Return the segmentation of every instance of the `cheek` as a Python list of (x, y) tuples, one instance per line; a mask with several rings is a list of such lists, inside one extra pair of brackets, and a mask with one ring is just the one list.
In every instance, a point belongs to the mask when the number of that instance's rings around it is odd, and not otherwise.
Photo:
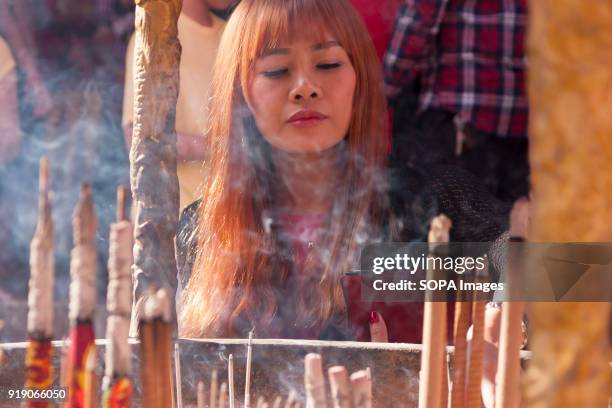
[(249, 107), (261, 132), (264, 133), (271, 128), (275, 127), (278, 120), (279, 113), (278, 90), (273, 87), (269, 86), (269, 81), (255, 79), (250, 86), (250, 105)]
[(342, 127), (344, 132), (348, 131), (349, 126), (353, 112), (353, 103), (356, 85), (356, 75), (353, 69), (347, 71), (339, 80), (335, 82), (335, 88), (336, 88), (332, 94), (335, 100), (334, 102), (336, 106), (339, 121), (338, 126)]

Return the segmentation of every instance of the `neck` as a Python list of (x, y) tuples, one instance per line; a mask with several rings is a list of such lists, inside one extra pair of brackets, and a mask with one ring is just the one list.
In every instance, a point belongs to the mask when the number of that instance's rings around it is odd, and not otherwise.
[(200, 25), (208, 27), (212, 26), (213, 22), (211, 14), (208, 6), (206, 0), (183, 0), (182, 13), (195, 21)]
[(321, 153), (290, 153), (274, 149), (272, 151), (272, 157), (280, 182), (279, 196), (277, 199), (279, 211), (294, 214), (318, 214), (330, 212), (340, 177), (343, 160), (344, 142), (338, 145)]

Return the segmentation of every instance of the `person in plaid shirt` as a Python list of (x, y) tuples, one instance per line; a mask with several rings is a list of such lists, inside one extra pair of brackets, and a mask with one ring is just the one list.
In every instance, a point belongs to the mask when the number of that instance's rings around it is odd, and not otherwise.
[(527, 11), (526, 0), (403, 0), (396, 18), (394, 32), (384, 58), (385, 79), (388, 98), (395, 110), (394, 121), (394, 160), (400, 160), (416, 166), (458, 163), (475, 174), (501, 199), (512, 201), (528, 192), (527, 135), (528, 106), (525, 91), (526, 60), (524, 46)]

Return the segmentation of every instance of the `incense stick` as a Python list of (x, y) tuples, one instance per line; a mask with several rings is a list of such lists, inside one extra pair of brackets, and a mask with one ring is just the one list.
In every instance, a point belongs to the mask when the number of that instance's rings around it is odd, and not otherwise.
[(334, 408), (352, 408), (352, 397), (348, 372), (345, 367), (339, 366), (333, 366), (328, 369), (328, 375), (330, 384), (332, 401)]
[(245, 389), (244, 404), (245, 408), (251, 408), (250, 395), (251, 371), (252, 369), (252, 343), (254, 332), (254, 330), (250, 330), (249, 335), (247, 349), (246, 375), (245, 385)]
[(350, 375), (350, 380), (352, 388), (353, 404), (353, 408), (372, 408), (371, 380), (368, 378), (368, 374), (365, 370), (361, 370), (354, 373)]
[[(53, 325), (53, 305), (54, 261), (53, 223), (51, 215), (51, 208), (49, 188), (50, 173), (48, 160), (43, 157), (40, 162), (39, 179), (39, 209), (37, 226), (30, 247), (30, 270), (27, 323), (28, 343), (25, 358), (26, 375), (25, 382), (25, 387), (31, 389), (47, 389), (52, 385), (53, 377), (53, 368), (51, 364)], [(27, 402), (26, 407), (36, 407), (36, 402)]]
[[(467, 388), (467, 408), (480, 408), (481, 404), (481, 385), (483, 373), (484, 341), (484, 321), (485, 301), (478, 299), (478, 295), (474, 294), (472, 314), (472, 336)], [(484, 282), (488, 269), (486, 263), (485, 268), (481, 271), (477, 271), (476, 278), (476, 282)]]
[(306, 408), (326, 408), (326, 401), (322, 363), (322, 358), (320, 354), (310, 353), (305, 356), (304, 365), (305, 363), (305, 373), (304, 377), (306, 396)]
[[(421, 367), (419, 387), (419, 408), (441, 407), (443, 387), (443, 369), (446, 351), (446, 302), (437, 301), (432, 291), (427, 290), (424, 307), (423, 328), (423, 350), (421, 354)], [(449, 242), (451, 222), (446, 216), (441, 215), (434, 218), (431, 223), (430, 231), (428, 235), (429, 249), (429, 257), (435, 258), (445, 256), (448, 251), (444, 245)], [(427, 280), (433, 280), (443, 279), (442, 272), (435, 269), (427, 269)], [(436, 266), (436, 261), (431, 263)]]
[(197, 408), (205, 408), (205, 387), (203, 382), (199, 381), (197, 385)]
[(223, 381), (221, 385), (219, 391), (219, 408), (226, 408), (227, 406), (228, 392), (228, 386), (227, 382)]
[(295, 402), (296, 396), (295, 391), (293, 390), (291, 390), (285, 404), (285, 408), (292, 408)]
[(175, 375), (176, 375), (176, 399), (178, 408), (182, 408), (183, 404), (182, 403), (182, 377), (181, 368), (180, 353), (179, 344), (175, 342), (174, 349)]
[[(520, 403), (520, 349), (523, 341), (522, 334), (522, 320), (524, 312), (524, 302), (510, 301), (502, 304), (501, 327), (500, 331), (498, 368), (496, 379), (496, 396), (495, 405), (499, 407), (518, 408)], [(511, 212), (510, 219), (510, 229), (511, 241), (523, 241), (527, 238), (529, 221), (529, 202), (523, 199), (516, 202)], [(508, 275), (506, 279), (507, 289), (512, 299), (521, 285), (523, 272), (517, 264), (519, 259), (523, 257), (517, 244), (511, 243), (508, 255)]]
[(96, 306), (97, 289), (96, 284), (97, 259), (96, 248), (96, 215), (93, 203), (91, 186), (87, 183), (83, 183), (81, 187), (80, 199), (74, 212), (73, 221), (73, 236), (74, 244), (71, 252), (70, 273), (71, 278), (70, 289), (69, 317), (71, 324), (70, 336), (71, 340), (68, 352), (68, 377), (67, 381), (69, 389), (67, 405), (73, 407), (82, 407), (89, 403), (94, 403), (86, 393), (96, 392), (92, 390), (87, 391), (86, 386), (92, 387), (94, 385), (84, 383), (82, 379), (87, 378), (86, 359), (90, 354), (95, 353), (95, 336), (93, 322), (93, 318)]
[(218, 374), (217, 370), (213, 370), (211, 375), (210, 396), (210, 408), (215, 408), (217, 407), (218, 399)]
[(235, 402), (234, 379), (234, 367), (233, 354), (229, 354), (228, 365), (228, 375), (229, 397), (229, 404), (230, 408), (234, 408), (235, 406)]
[[(130, 407), (133, 388), (131, 378), (131, 351), (128, 341), (132, 302), (132, 276), (131, 269), (132, 261), (133, 231), (131, 223), (123, 219), (118, 210), (118, 221), (110, 225), (109, 254), (108, 266), (109, 276), (106, 307), (108, 312), (106, 337), (107, 341), (105, 360), (105, 375), (103, 383), (103, 406), (107, 407), (126, 408)], [(117, 194), (117, 209), (124, 208), (125, 191), (121, 193), (125, 188), (119, 187)]]

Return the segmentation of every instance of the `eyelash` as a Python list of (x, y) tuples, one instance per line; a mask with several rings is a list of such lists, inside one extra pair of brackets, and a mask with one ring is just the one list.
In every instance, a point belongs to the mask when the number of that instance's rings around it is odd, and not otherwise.
[[(286, 68), (283, 69), (282, 69), (271, 71), (265, 71), (261, 74), (269, 78), (277, 78), (282, 76), (288, 73), (290, 71)], [(330, 70), (338, 68), (343, 64), (339, 63), (326, 63), (324, 64), (319, 64), (315, 66), (318, 68), (324, 70)]]

